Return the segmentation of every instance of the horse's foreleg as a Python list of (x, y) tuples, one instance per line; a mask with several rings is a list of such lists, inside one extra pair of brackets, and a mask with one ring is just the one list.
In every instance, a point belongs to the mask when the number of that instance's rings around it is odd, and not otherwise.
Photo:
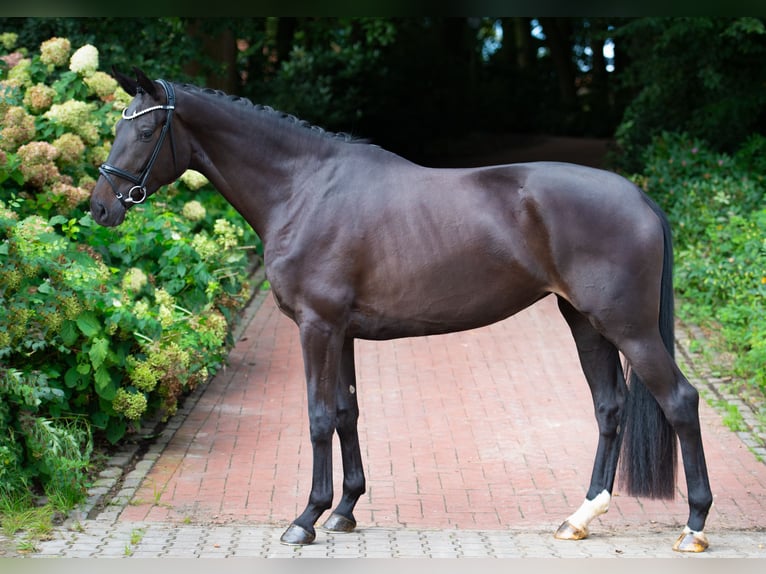
[(559, 298), (559, 306), (571, 329), (585, 376), (591, 390), (599, 432), (599, 439), (589, 488), (585, 500), (579, 508), (563, 522), (555, 534), (558, 539), (578, 540), (587, 537), (589, 523), (595, 518), (608, 510), (614, 483), (621, 442), (621, 430), (620, 426), (626, 386), (616, 347), (597, 332), (587, 319), (564, 300)]
[(343, 338), (341, 333), (321, 320), (303, 320), (300, 325), (300, 332), (307, 382), (310, 435), (313, 453), (313, 466), (312, 485), (308, 503), (302, 514), (297, 517), (281, 537), (281, 542), (290, 545), (303, 545), (312, 543), (316, 537), (314, 525), (323, 512), (331, 507), (333, 494), (332, 451), (332, 440), (336, 423), (336, 399)]
[(353, 510), (359, 498), (365, 491), (365, 479), (360, 449), (357, 427), (359, 411), (358, 407), (354, 355), (354, 339), (346, 339), (343, 348), (337, 397), (337, 414), (336, 429), (339, 436), (344, 475), (342, 500), (323, 525), (324, 529), (333, 532), (351, 532), (356, 526)]

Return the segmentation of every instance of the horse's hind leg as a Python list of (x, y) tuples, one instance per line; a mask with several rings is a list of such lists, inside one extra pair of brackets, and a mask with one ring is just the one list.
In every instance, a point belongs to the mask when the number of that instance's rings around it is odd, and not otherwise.
[(690, 512), (686, 527), (674, 546), (674, 551), (699, 552), (707, 548), (708, 542), (704, 532), (704, 526), (713, 500), (705, 461), (698, 410), (699, 392), (689, 383), (665, 348), (658, 334), (650, 334), (644, 337), (636, 337), (619, 344), (636, 374), (656, 399), (669, 422), (676, 432), (679, 440), (687, 485), (688, 500)]
[(354, 355), (354, 339), (345, 339), (342, 353), (337, 396), (336, 428), (340, 441), (344, 477), (342, 498), (337, 507), (323, 525), (324, 529), (333, 532), (351, 532), (356, 526), (353, 510), (359, 498), (365, 491), (365, 481), (357, 428), (357, 422), (359, 413), (357, 397)]
[(554, 535), (557, 539), (579, 540), (588, 536), (588, 525), (594, 518), (608, 510), (615, 477), (621, 442), (621, 419), (626, 388), (617, 348), (600, 334), (583, 315), (564, 299), (559, 297), (559, 307), (571, 329), (577, 348), (582, 368), (591, 391), (599, 432), (599, 439), (589, 488), (585, 499), (580, 508), (565, 520)]

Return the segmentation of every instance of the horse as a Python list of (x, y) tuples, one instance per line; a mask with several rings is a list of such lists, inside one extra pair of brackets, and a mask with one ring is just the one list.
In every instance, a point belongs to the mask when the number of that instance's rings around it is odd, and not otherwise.
[(627, 495), (672, 499), (675, 490), (678, 442), (686, 475), (689, 519), (672, 547), (681, 552), (703, 552), (709, 545), (704, 527), (712, 502), (698, 414), (699, 395), (674, 361), (671, 229), (663, 212), (639, 187), (613, 172), (568, 163), (536, 162), (468, 168), (427, 168), (373, 144), (318, 128), (287, 114), (218, 91), (149, 78), (135, 67), (135, 79), (113, 69), (116, 80), (133, 98), (116, 124), (114, 143), (90, 197), (92, 219), (104, 226), (119, 226), (128, 211), (189, 169), (200, 171), (253, 228), (263, 242), (265, 272), (278, 308), (297, 324), (305, 369), (313, 463), (309, 502), (280, 537), (285, 545), (308, 545), (316, 539), (315, 523), (333, 504), (332, 439), (338, 433), (343, 469), (342, 496), (322, 527), (329, 532), (352, 532), (356, 526), (353, 510), (366, 485), (357, 427), (358, 413), (353, 339), (380, 340), (446, 333), (482, 327), (510, 316), (552, 294), (570, 329), (592, 398), (599, 435), (590, 483), (583, 502), (554, 532), (557, 539), (579, 540), (589, 536), (589, 522), (609, 509), (618, 465)]

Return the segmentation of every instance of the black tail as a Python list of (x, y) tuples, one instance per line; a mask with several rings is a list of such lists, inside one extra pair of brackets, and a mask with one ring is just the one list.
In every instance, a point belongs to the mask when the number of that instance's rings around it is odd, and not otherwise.
[[(676, 490), (677, 455), (676, 434), (652, 394), (628, 366), (629, 391), (626, 401), (623, 428), (623, 440), (620, 469), (620, 483), (627, 494), (652, 498), (673, 498)], [(646, 195), (646, 200), (661, 220), (664, 238), (663, 268), (661, 282), (659, 325), (662, 339), (670, 355), (674, 356), (673, 250), (670, 227), (666, 217), (660, 208)]]

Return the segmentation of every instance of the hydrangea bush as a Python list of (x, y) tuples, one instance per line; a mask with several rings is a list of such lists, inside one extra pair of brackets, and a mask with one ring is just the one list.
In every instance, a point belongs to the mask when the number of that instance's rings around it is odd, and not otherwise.
[(34, 53), (15, 45), (14, 34), (0, 34), (0, 78), (0, 366), (0, 495), (38, 485), (46, 490), (81, 491), (93, 440), (106, 439), (114, 444), (149, 417), (173, 415), (181, 396), (206, 380), (223, 362), (231, 323), (249, 295), (247, 271), (258, 240), (247, 224), (211, 187), (201, 174), (188, 171), (178, 182), (157, 194), (149, 204), (135, 207), (121, 227), (108, 230), (95, 224), (87, 211), (89, 197), (98, 176), (97, 167), (107, 158), (119, 114), (131, 99), (111, 77), (99, 70), (98, 50), (90, 44), (74, 50), (67, 38), (51, 38)]

